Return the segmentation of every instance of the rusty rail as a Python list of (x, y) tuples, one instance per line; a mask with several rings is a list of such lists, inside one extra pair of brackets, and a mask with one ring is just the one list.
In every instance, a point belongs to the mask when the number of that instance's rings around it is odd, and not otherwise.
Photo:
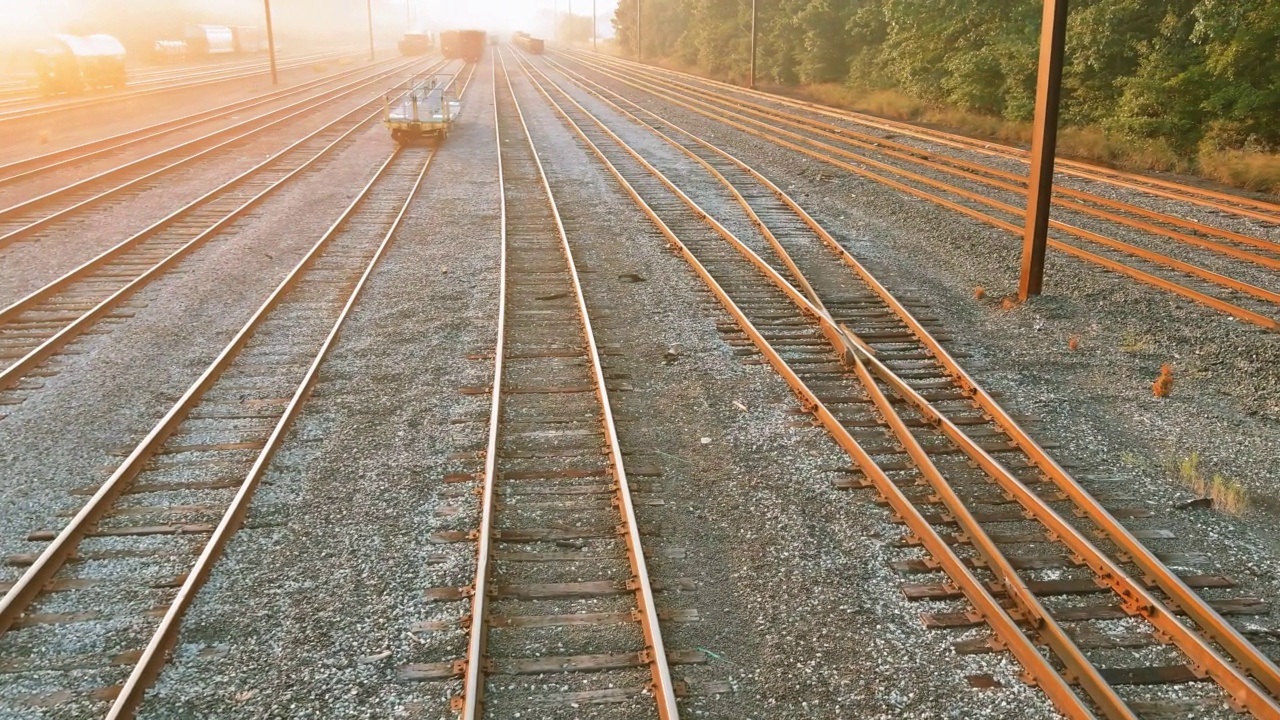
[[(618, 67), (624, 67), (647, 72), (655, 77), (682, 78), (688, 83), (699, 83), (733, 93), (813, 113), (982, 155), (1025, 162), (1029, 155), (1028, 151), (989, 140), (982, 140), (874, 116), (742, 87), (683, 72), (634, 63), (618, 58), (600, 58)], [(1213, 210), (1274, 224), (1280, 223), (1280, 204), (1236, 194), (1196, 187), (1155, 177), (1102, 166), (1082, 161), (1060, 158), (1058, 162), (1059, 172), (1084, 179), (1108, 183), (1115, 186), (1146, 193), (1154, 197), (1190, 203)], [(561, 52), (579, 59), (595, 59), (595, 55)], [(1055, 188), (1055, 193), (1061, 192), (1062, 188)]]
[[(855, 368), (872, 398), (918, 466), (1008, 590), (1054, 650), (1109, 716), (1128, 716), (1128, 711), (1097, 675), (1021, 583), (953, 493), (876, 385), (873, 374), (912, 404), (1018, 501), (1028, 512), (1058, 536), (1137, 613), (1144, 616), (1243, 707), (1260, 717), (1275, 717), (1277, 704), (1200, 636), (1184, 627), (1160, 602), (1072, 526), (877, 358), (860, 350), (851, 340), (834, 348), (845, 357), (853, 356)], [(667, 127), (682, 133), (746, 171), (788, 205), (889, 305), (930, 349), (942, 365), (1010, 435), (1039, 468), (1045, 469), (1067, 496), (1127, 553), (1144, 557), (1138, 564), (1186, 612), (1258, 680), (1274, 692), (1275, 667), (1112, 518), (1108, 512), (1063, 472), (963, 371), (907, 310), (843, 250), (813, 219), (772, 183), (744, 163), (651, 112), (635, 106)], [(727, 179), (699, 157), (655, 127), (649, 130), (673, 143), (709, 170), (736, 195), (758, 225), (764, 224)], [(616, 110), (647, 127), (641, 119), (584, 85)], [(771, 244), (790, 269), (795, 267), (779, 244), (770, 237)], [(872, 481), (897, 509), (892, 496), (870, 471)], [(785, 364), (777, 354), (761, 347), (773, 365)], [(816, 398), (797, 389), (807, 407)], [(615, 136), (612, 136), (635, 159), (648, 165)], [(758, 346), (765, 339), (757, 332), (747, 331)], [(795, 388), (789, 371), (779, 370)], [(820, 410), (818, 418), (831, 429)], [(662, 229), (661, 220), (647, 210)], [(698, 273), (711, 280), (704, 268)], [(595, 119), (605, 133), (613, 134)], [(1188, 611), (1183, 602), (1196, 606)]]
[[(749, 134), (972, 217), (980, 221), (1013, 233), (1021, 233), (1021, 227), (958, 202), (933, 194), (857, 165), (831, 157), (837, 155), (971, 201), (986, 205), (1004, 214), (1020, 218), (1022, 211), (1018, 208), (960, 188), (850, 152), (826, 143), (752, 119), (734, 111), (695, 100), (687, 102), (660, 87), (646, 83), (637, 83), (609, 71), (600, 71), (640, 90), (651, 93), (683, 108), (723, 123)], [(1280, 330), (1280, 322), (1270, 316), (1141, 269), (1083, 249), (1057, 239), (1050, 239), (1050, 246), (1079, 258), (1195, 301), (1269, 330)], [(1280, 294), (1166, 256), (1162, 254), (1055, 220), (1052, 227), (1085, 240), (1176, 272), (1187, 274), (1258, 301), (1280, 305)], [(1247, 255), (1250, 261), (1265, 265), (1271, 260), (1253, 253), (1231, 249), (1223, 252), (1236, 256)], [(1228, 247), (1215, 243), (1218, 250)]]

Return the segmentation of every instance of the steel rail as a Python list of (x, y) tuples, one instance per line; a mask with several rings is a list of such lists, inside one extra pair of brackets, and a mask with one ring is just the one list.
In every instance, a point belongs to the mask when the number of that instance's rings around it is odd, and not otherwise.
[[(7, 632), (78, 548), (80, 542), (96, 524), (176, 429), (247, 343), (257, 328), (291, 290), (369, 195), (374, 186), (401, 153), (398, 148), (386, 159), (352, 202), (322, 237), (295, 266), (213, 362), (189, 388), (38, 557), (22, 576), (0, 600), (0, 636)], [(218, 526), (222, 538), (234, 531), (237, 520), (229, 512)], [(413, 186), (415, 194), (430, 163), (428, 159)], [(201, 553), (200, 561), (212, 565), (217, 553)], [(267, 445), (274, 451), (284, 433), (278, 426), (272, 436), (278, 440), (276, 445)], [(193, 595), (193, 590), (176, 598), (188, 605)], [(174, 624), (178, 618), (166, 613), (166, 626)], [(255, 463), (254, 472), (260, 474), (266, 463)], [(378, 251), (379, 257), (392, 233), (388, 233)], [(294, 400), (305, 400), (307, 389), (294, 396)], [(396, 223), (402, 218), (412, 195), (397, 216)], [(318, 362), (308, 372), (308, 377), (313, 378)], [(296, 416), (297, 407), (291, 402), (290, 411)], [(237, 500), (252, 491), (237, 493)], [(324, 345), (326, 353), (334, 333)], [(256, 486), (257, 478), (245, 481)], [(243, 509), (236, 512), (237, 518), (243, 515)], [(163, 652), (153, 653), (162, 660)]]
[[(906, 324), (978, 407), (996, 420), (1022, 450), (1046, 474), (1055, 469), (1063, 479), (1054, 483), (1075, 505), (1095, 520), (1095, 524), (1130, 557), (1144, 556), (1139, 568), (1175, 599), (1172, 607), (1183, 609), (1246, 670), (1276, 694), (1280, 688), (1280, 673), (1269, 659), (1248, 642), (1127, 531), (1090, 495), (1073, 480), (965, 373), (939, 342), (818, 223), (780, 188), (742, 161), (660, 116), (610, 91), (668, 127), (681, 133), (744, 170), (793, 210)], [(1101, 551), (1092, 542), (967, 435), (964, 431), (877, 358), (851, 351), (866, 385), (872, 371), (944, 433), (1021, 505), (1083, 560), (1134, 612), (1145, 617), (1244, 708), (1263, 718), (1280, 712), (1273, 698), (1265, 695), (1199, 635), (1187, 629), (1168, 608)], [(687, 148), (602, 96), (602, 100), (696, 158)], [(708, 166), (724, 185), (741, 197), (724, 176)], [(911, 437), (899, 437), (906, 448), (918, 443)], [(915, 457), (918, 466), (924, 470), (928, 457)], [(880, 407), (886, 418), (894, 411), (888, 406)], [(1192, 611), (1186, 610), (1185, 601), (1198, 606)], [(853, 348), (837, 347), (839, 353)], [(954, 515), (960, 510), (948, 505)], [(785, 253), (778, 244), (774, 249)]]
[[(425, 161), (396, 216), (350, 294), (341, 311), (252, 466), (185, 579), (108, 712), (106, 720), (132, 720), (145, 695), (163, 668), (168, 652), (177, 641), (182, 619), (231, 539), (243, 522), (254, 494), (271, 460), (282, 445), (294, 421), (309, 397), (321, 366), (328, 355), (373, 271), (384, 255), (417, 193), (435, 157), (433, 152)], [(366, 197), (376, 181), (403, 150), (397, 148), (349, 208), (339, 223)], [(328, 234), (336, 233), (340, 224), (335, 224)]]
[[(93, 141), (0, 165), (0, 186), (8, 185), (54, 169), (78, 163), (174, 132), (260, 106), (368, 71), (369, 67), (359, 67), (244, 100), (230, 103)], [(407, 61), (403, 58), (379, 62), (378, 66), (394, 65), (398, 69), (409, 66), (418, 59)]]
[[(934, 490), (983, 558), (987, 567), (1017, 605), (1023, 619), (1032, 623), (1058, 658), (1109, 718), (1135, 719), (1135, 715), (1116, 694), (1063, 628), (1054, 620), (967, 508), (881, 391), (872, 383), (865, 389), (915, 463), (918, 470)], [(805, 278), (791, 257), (742, 193), (717, 169), (700, 156), (599, 93), (593, 93), (615, 111), (654, 133), (700, 164), (729, 191), (759, 229), (770, 238), (770, 244), (783, 263), (800, 279)], [(829, 337), (833, 349), (861, 374), (865, 372), (864, 356), (869, 359), (874, 356), (859, 339), (846, 331), (833, 340)], [(550, 77), (537, 72), (561, 93), (567, 95)], [(740, 167), (746, 167), (730, 155), (720, 152), (722, 156)], [(654, 114), (648, 113), (670, 127), (680, 129)], [(691, 134), (680, 130), (703, 145), (712, 147)], [(813, 290), (806, 280), (804, 286)]]
[(131, 161), (31, 199), (0, 210), (0, 222), (21, 214), (49, 201), (80, 190), (86, 186), (138, 167), (145, 168), (147, 164), (236, 131), (263, 120), (269, 120), (264, 124), (247, 130), (203, 150), (182, 156), (175, 161), (143, 175), (93, 195), (36, 220), (31, 221), (0, 236), (0, 250), (45, 227), (91, 205), (152, 180), (161, 175), (279, 126), (290, 120), (351, 94), (401, 72), (401, 68), (379, 71), (371, 76), (311, 96), (282, 108), (273, 110), (171, 147)]
[[(763, 118), (907, 163), (926, 167), (969, 182), (974, 182), (1021, 197), (1026, 195), (1026, 177), (1011, 172), (886, 139), (860, 133), (855, 130), (761, 106), (736, 105), (728, 96), (688, 85), (680, 85), (683, 97), (709, 99), (759, 118)], [(1280, 269), (1280, 258), (1260, 255), (1226, 244), (1092, 207), (1083, 203), (1093, 203), (1123, 213), (1128, 213), (1166, 224), (1264, 250), (1280, 253), (1280, 243), (1245, 235), (1067, 187), (1055, 187), (1055, 204), (1063, 208), (1264, 266), (1273, 269)], [(1082, 202), (1060, 199), (1065, 196)]]
[[(993, 157), (1025, 161), (1029, 154), (1026, 150), (992, 141), (982, 140), (846, 110), (766, 92), (748, 89), (688, 73), (606, 57), (557, 51), (582, 61), (586, 58), (648, 74), (653, 77), (682, 77), (691, 82), (702, 83), (751, 97), (859, 124)], [(1059, 158), (1058, 166), (1064, 174), (1106, 183), (1163, 198), (1186, 202), (1271, 223), (1280, 223), (1280, 204), (1184, 184), (1067, 158)]]
[[(87, 98), (60, 101), (53, 103), (41, 103), (33, 107), (25, 107), (6, 111), (0, 105), (0, 126), (7, 124), (44, 116), (63, 111), (76, 110), (114, 102), (132, 100), (142, 97), (180, 90), (216, 85), (237, 80), (244, 80), (267, 74), (266, 69), (247, 72), (229, 72), (210, 78), (179, 81), (157, 87), (137, 90), (125, 90), (121, 92)], [(295, 61), (281, 66), (281, 69), (294, 69), (316, 63), (313, 59)], [(334, 54), (335, 59), (341, 58), (345, 54)]]
[[(678, 720), (679, 714), (665, 647), (658, 622), (656, 604), (639, 533), (635, 510), (595, 336), (574, 258), (557, 204), (506, 68), (505, 59), (496, 51), (492, 70), (494, 87), (497, 93), (497, 67), (501, 63), (507, 88), (535, 167), (541, 189), (550, 209), (572, 286), (597, 397), (601, 408), (602, 424), (611, 466), (617, 505), (622, 521), (620, 529), (625, 535), (639, 622), (645, 638), (647, 660), (652, 678), (651, 688), (659, 717), (663, 720)], [(507, 193), (502, 157), (498, 152), (499, 189), (502, 197), (501, 222), (499, 325), (496, 348), (489, 437), (486, 453), (475, 584), (472, 589), (472, 606), (460, 717), (466, 720), (476, 720), (483, 714), (483, 663), (488, 631), (488, 584), (493, 537), (492, 530), (494, 497), (497, 478), (497, 457), (502, 413), (503, 367), (505, 352), (507, 273)], [(495, 101), (495, 140), (500, 151), (503, 145), (497, 105)]]
[[(924, 191), (893, 179), (729, 119), (722, 114), (708, 112), (674, 99), (666, 100), (760, 138), (974, 218), (982, 222), (1013, 233), (1021, 233), (1020, 227), (959, 203)], [(1051, 237), (1048, 245), (1078, 258), (1182, 296), (1272, 331), (1280, 330), (1280, 323), (1275, 319), (1132, 266), (1108, 258)], [(1052, 225), (1109, 248), (1207, 281), (1270, 302), (1280, 302), (1279, 294), (1091, 232), (1055, 221)], [(963, 191), (891, 166), (884, 166), (891, 171), (951, 193), (964, 195)], [(975, 200), (1013, 214), (1021, 212), (1015, 208), (992, 201), (982, 196), (973, 196)], [(797, 136), (801, 140), (828, 149), (837, 154), (846, 153), (841, 149)], [(870, 165), (878, 164), (860, 156), (853, 157)], [(783, 134), (788, 131), (774, 129)]]
[[(535, 84), (568, 125), (605, 166), (681, 257), (685, 259), (717, 298), (721, 304), (798, 396), (803, 407), (811, 412), (877, 487), (925, 548), (956, 583), (981, 617), (1003, 638), (1007, 638), (1008, 649), (1061, 712), (1072, 718), (1094, 718), (1093, 712), (1018, 627), (1017, 622), (934, 529), (906, 495), (884, 472), (858, 442), (777, 352), (710, 272), (652, 208), (618, 168), (557, 101), (535, 80)], [(590, 113), (577, 107), (638, 164), (656, 178), (663, 176)], [(570, 103), (577, 104), (571, 97), (567, 97)]]
[[(363, 118), (299, 166), (264, 188), (207, 228), (113, 292), (0, 372), (0, 391), (9, 388), (137, 292), (161, 276), (184, 258), (218, 235), (221, 231), (336, 148), (382, 112), (379, 108)], [(261, 163), (129, 238), (0, 311), (0, 337), (4, 332), (4, 325), (24, 313), (37, 309), (38, 305), (63, 293), (78, 280), (119, 259), (165, 229), (218, 196), (251, 179), (268, 166), (274, 164), (307, 142), (364, 109), (366, 104), (303, 137)]]
[[(702, 101), (691, 98), (692, 105), (684, 102), (664, 89), (650, 84), (636, 85), (619, 76), (605, 72), (610, 76), (685, 108), (760, 137), (771, 138), (774, 143), (785, 144), (771, 133), (782, 135), (823, 150), (905, 178), (992, 208), (999, 212), (1021, 218), (1026, 210), (971, 191), (831, 145), (797, 133), (791, 132)], [(1050, 221), (1050, 227), (1099, 245), (1189, 274), (1212, 283), (1276, 304), (1280, 304), (1280, 294), (1191, 264), (1173, 259), (1163, 254), (1107, 237), (1061, 221)], [(1246, 257), (1263, 265), (1280, 262), (1235, 248), (1227, 248), (1227, 254)], [(729, 118), (733, 116), (767, 131), (765, 135)], [(983, 221), (1007, 229), (996, 218)], [(1210, 243), (1220, 250), (1227, 247), (1217, 243)], [(884, 177), (872, 173), (866, 176), (878, 179)], [(693, 105), (700, 105), (707, 109), (699, 109)], [(1198, 243), (1207, 242), (1192, 238)]]
[(78, 548), (80, 542), (110, 508), (163, 443), (186, 417), (237, 355), (264, 320), (294, 286), (335, 235), (396, 157), (394, 152), (381, 165), (353, 202), (322, 237), (295, 266), (221, 352), (214, 361), (187, 390), (69, 522), (0, 601), (0, 634), (7, 632)]

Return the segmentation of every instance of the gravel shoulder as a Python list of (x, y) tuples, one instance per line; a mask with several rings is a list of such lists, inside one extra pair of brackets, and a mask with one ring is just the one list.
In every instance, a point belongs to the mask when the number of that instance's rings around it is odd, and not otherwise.
[[(601, 78), (606, 85), (745, 159), (797, 199), (892, 290), (920, 296), (973, 356), (962, 363), (987, 389), (1002, 391), (1005, 408), (1032, 418), (1029, 428), (1038, 439), (1062, 445), (1053, 455), (1077, 468), (1076, 474), (1094, 493), (1121, 493), (1158, 512), (1154, 524), (1177, 534), (1176, 548), (1209, 552), (1213, 562), (1203, 571), (1226, 573), (1243, 584), (1238, 593), (1280, 598), (1276, 576), (1280, 539), (1275, 522), (1280, 506), (1274, 499), (1274, 480), (1280, 469), (1280, 349), (1280, 338), (1212, 311), (1051, 252), (1047, 266), (1047, 295), (1012, 310), (1002, 310), (1000, 299), (1016, 292), (1020, 239), (770, 144)], [(1194, 453), (1209, 479), (1216, 473), (1246, 489), (1251, 507), (1239, 517), (1216, 511), (1176, 509), (1193, 496), (1174, 466)], [(1151, 388), (1164, 362), (1173, 365), (1174, 391), (1168, 398), (1154, 398)], [(1264, 616), (1255, 622), (1264, 628), (1276, 625), (1276, 619)], [(1070, 336), (1080, 336), (1078, 351), (1067, 346)], [(974, 298), (978, 286), (985, 290), (984, 300)]]
[(238, 534), (186, 620), (180, 646), (140, 717), (406, 717), (422, 706), (446, 707), (448, 698), (436, 690), (395, 681), (399, 666), (422, 660), (422, 641), (437, 641), (411, 626), (426, 615), (423, 591), (437, 584), (432, 558), (441, 550), (428, 537), (449, 487), (440, 478), (459, 469), (450, 453), (484, 440), (484, 424), (452, 425), (453, 418), (482, 412), (483, 401), (458, 395), (458, 387), (488, 383), (492, 363), (465, 359), (493, 343), (496, 306), (498, 213), (491, 97), (486, 66), (468, 93), (465, 117), (440, 154), (406, 220), (349, 321), (287, 443), (274, 462), (254, 502), (247, 527)]
[[(381, 133), (373, 129), (334, 159), (327, 171), (283, 191), (258, 213), (246, 218), (131, 300), (126, 309), (133, 316), (99, 323), (96, 333), (84, 335), (48, 364), (54, 375), (31, 379), (32, 391), (4, 394), (7, 399), (19, 394), (27, 398), (19, 404), (2, 406), (5, 417), (0, 423), (0, 528), (0, 553), (32, 551), (24, 536), (27, 531), (61, 525), (57, 511), (78, 508), (84, 499), (66, 494), (74, 488), (95, 487), (108, 477), (123, 453), (131, 449), (216, 356), (257, 307), (348, 204), (388, 151)], [(2, 575), (9, 580), (17, 569), (5, 568)]]

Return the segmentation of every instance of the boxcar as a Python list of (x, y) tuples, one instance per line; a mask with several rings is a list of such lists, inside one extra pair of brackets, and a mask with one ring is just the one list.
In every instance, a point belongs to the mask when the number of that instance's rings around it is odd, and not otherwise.
[(401, 54), (407, 56), (415, 56), (428, 54), (432, 47), (432, 41), (431, 36), (427, 33), (406, 33), (399, 43), (399, 49)]
[(488, 37), (484, 31), (470, 30), (453, 30), (441, 32), (440, 48), (443, 55), (446, 59), (461, 59), (467, 62), (478, 63), (482, 56)]
[(122, 87), (126, 84), (127, 76), (125, 65), (126, 55), (123, 45), (112, 36), (99, 34), (83, 37), (59, 33), (34, 50), (33, 63), (42, 92), (46, 94), (71, 93), (106, 87)]
[(544, 50), (544, 40), (539, 38), (535, 38), (525, 33), (517, 33), (514, 40), (514, 44), (519, 48), (531, 54), (543, 54)]
[(196, 25), (186, 28), (186, 40), (189, 53), (196, 56), (228, 54), (234, 54), (237, 49), (236, 38), (232, 28), (226, 26), (210, 25)]

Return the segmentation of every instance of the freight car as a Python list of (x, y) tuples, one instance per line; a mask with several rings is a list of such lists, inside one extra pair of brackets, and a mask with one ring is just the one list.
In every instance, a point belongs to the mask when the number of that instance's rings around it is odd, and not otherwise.
[(399, 43), (399, 48), (401, 55), (408, 56), (426, 55), (432, 49), (432, 37), (427, 33), (406, 33), (403, 38)]
[(112, 36), (99, 34), (83, 37), (65, 34), (58, 34), (36, 48), (32, 58), (39, 85), (44, 94), (72, 93), (107, 87), (123, 87), (127, 80), (125, 65), (126, 53), (122, 44)]
[(480, 60), (489, 36), (484, 31), (470, 30), (453, 30), (440, 33), (440, 48), (443, 55), (446, 59), (461, 59), (467, 62), (476, 63)]
[(197, 56), (232, 54), (236, 52), (236, 39), (231, 27), (215, 25), (194, 25), (187, 28), (185, 41), (190, 55)]
[(535, 38), (525, 33), (516, 33), (514, 39), (514, 44), (519, 48), (531, 54), (543, 54), (544, 50), (544, 40), (539, 38)]

